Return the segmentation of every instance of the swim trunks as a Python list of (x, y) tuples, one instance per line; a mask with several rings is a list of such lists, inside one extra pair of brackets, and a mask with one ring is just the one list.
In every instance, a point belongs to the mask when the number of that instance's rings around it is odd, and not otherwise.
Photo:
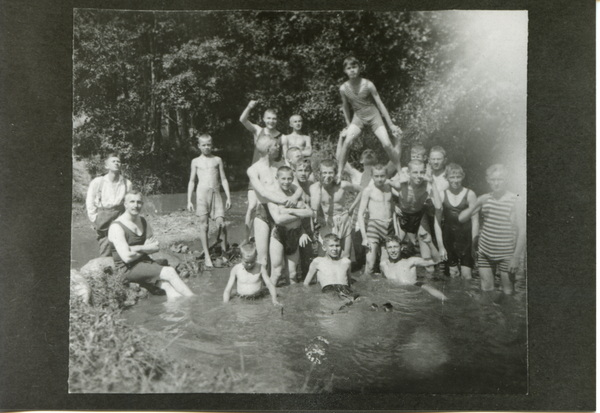
[(471, 191), (467, 189), (458, 205), (454, 207), (449, 201), (448, 190), (444, 191), (443, 210), (443, 222), (442, 229), (444, 246), (448, 254), (447, 265), (449, 267), (463, 266), (473, 268), (474, 264), (474, 260), (471, 253), (472, 245), (472, 225), (470, 220), (464, 223), (460, 223), (458, 217), (462, 211), (468, 208), (468, 196)]
[(380, 127), (385, 125), (381, 117), (381, 115), (368, 89), (368, 82), (366, 79), (362, 79), (358, 93), (354, 92), (348, 83), (349, 82), (344, 83), (343, 90), (344, 94), (348, 100), (354, 111), (353, 118), (351, 123), (362, 129), (366, 126), (370, 126), (373, 132), (374, 132)]
[(262, 289), (256, 293), (249, 295), (245, 295), (237, 294), (237, 295), (240, 299), (251, 300), (258, 300), (263, 298), (269, 295), (270, 293), (268, 289)]
[[(342, 213), (335, 215), (330, 219), (324, 216), (321, 220), (322, 224), (319, 232), (320, 234), (320, 240), (322, 244), (323, 242), (322, 237), (330, 233), (332, 233), (336, 235), (340, 238), (340, 242), (344, 242), (347, 237), (351, 235), (352, 225), (352, 220), (347, 211), (342, 212)], [(341, 248), (344, 248), (343, 244)]]
[(349, 286), (348, 285), (338, 284), (330, 284), (323, 287), (322, 290), (323, 293), (339, 293), (349, 295), (353, 294), (353, 292)]
[(477, 264), (479, 269), (484, 268), (493, 268), (497, 267), (502, 272), (508, 272), (510, 257), (507, 257), (499, 259), (494, 259), (490, 257), (484, 252), (480, 250), (478, 254)]
[(256, 214), (256, 219), (263, 220), (261, 221), (265, 222), (271, 229), (274, 224), (274, 221), (268, 209), (268, 207), (266, 203), (260, 203), (257, 205)]
[(207, 197), (200, 197), (198, 190), (196, 199), (197, 203), (197, 216), (203, 216), (208, 215), (210, 219), (215, 220), (220, 217), (223, 218), (224, 216), (224, 211), (223, 202), (220, 193), (216, 189), (210, 188), (204, 192)]
[(398, 216), (400, 227), (403, 231), (408, 233), (415, 234), (418, 232), (420, 223), (425, 211), (423, 210), (413, 213), (409, 213), (402, 211), (402, 214)]
[(388, 236), (394, 235), (395, 231), (394, 230), (393, 220), (391, 219), (386, 220), (370, 219), (367, 224), (366, 232), (368, 240), (379, 244), (383, 244)]
[(286, 256), (292, 255), (298, 250), (299, 244), (299, 240), (304, 232), (304, 230), (302, 226), (295, 228), (287, 228), (284, 226), (278, 225), (274, 225), (271, 231), (271, 236), (278, 241), (284, 246), (284, 252)]

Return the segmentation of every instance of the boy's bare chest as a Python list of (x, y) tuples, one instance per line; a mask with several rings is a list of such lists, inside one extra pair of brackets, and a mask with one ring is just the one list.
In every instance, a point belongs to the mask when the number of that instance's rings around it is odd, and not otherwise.
[(338, 203), (342, 202), (345, 192), (339, 185), (337, 185), (329, 189), (322, 188), (321, 200), (324, 205), (328, 205), (332, 203)]

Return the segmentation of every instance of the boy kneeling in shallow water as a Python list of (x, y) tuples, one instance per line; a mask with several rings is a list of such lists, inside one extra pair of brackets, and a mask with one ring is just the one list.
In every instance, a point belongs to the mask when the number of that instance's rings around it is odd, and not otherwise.
[[(426, 259), (419, 257), (413, 257), (402, 259), (401, 254), (401, 240), (396, 236), (391, 236), (386, 239), (385, 245), (389, 259), (381, 262), (380, 267), (382, 272), (385, 277), (394, 282), (399, 284), (414, 285), (420, 287), (435, 297), (443, 300), (448, 298), (443, 293), (433, 287), (421, 282), (417, 282), (416, 268), (432, 266), (439, 262), (439, 256), (436, 249), (431, 248), (433, 259)], [(422, 241), (427, 244), (432, 244), (431, 236), (427, 233), (422, 234)]]
[[(261, 265), (256, 263), (257, 259), (257, 252), (255, 243), (245, 243), (240, 246), (242, 262), (234, 266), (230, 273), (230, 278), (223, 294), (223, 302), (227, 303), (230, 299), (232, 289), (237, 279), (237, 295), (241, 298), (252, 300), (263, 298), (267, 293), (271, 294), (273, 305), (281, 305), (277, 300), (277, 294), (274, 286), (265, 272), (261, 272)], [(263, 280), (268, 290), (262, 289), (261, 276)]]
[(350, 259), (341, 257), (341, 249), (340, 238), (331, 232), (323, 237), (323, 248), (325, 252), (325, 257), (318, 257), (313, 260), (309, 268), (309, 271), (304, 282), (304, 286), (309, 286), (312, 278), (316, 275), (324, 293), (335, 292), (344, 295), (349, 295), (353, 293), (349, 286), (349, 279), (351, 264)]

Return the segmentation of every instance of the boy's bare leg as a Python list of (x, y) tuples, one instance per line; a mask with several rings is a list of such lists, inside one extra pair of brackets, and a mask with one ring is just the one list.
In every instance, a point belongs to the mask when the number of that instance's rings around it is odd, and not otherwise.
[(288, 273), (289, 275), (290, 283), (294, 284), (298, 282), (297, 279), (297, 270), (299, 259), (299, 249), (297, 249), (296, 252), (291, 255), (286, 256)]
[(271, 275), (270, 279), (273, 285), (277, 288), (277, 283), (284, 269), (285, 263), (285, 257), (284, 246), (275, 238), (271, 237), (270, 242), (269, 250), (269, 254), (271, 261)]
[(362, 130), (357, 126), (352, 124), (348, 127), (346, 137), (342, 146), (338, 161), (338, 177), (341, 177), (342, 172), (347, 161), (348, 156), (350, 148), (353, 142), (360, 134)]
[(397, 170), (400, 171), (400, 162), (397, 149), (393, 146), (391, 142), (387, 131), (385, 126), (380, 126), (375, 132), (375, 134), (381, 143), (389, 158), (396, 166)]
[(171, 285), (169, 282), (165, 281), (160, 281), (159, 284), (159, 288), (165, 291), (165, 292), (167, 296), (167, 301), (172, 301), (180, 297), (182, 297), (182, 295), (177, 292)]
[[(460, 269), (460, 273), (463, 279), (472, 279), (472, 270), (470, 267), (464, 266), (461, 265)], [(450, 269), (452, 276), (452, 266)]]
[(350, 230), (350, 233), (342, 240), (343, 246), (341, 257), (344, 258), (350, 258), (352, 247), (352, 234)]
[(221, 255), (223, 256), (226, 254), (227, 250), (227, 231), (222, 217), (218, 217), (216, 221), (216, 224), (219, 228), (218, 233), (219, 234), (217, 239), (222, 236), (222, 244), (221, 242), (222, 250)]
[(268, 276), (267, 265), (268, 267), (269, 246), (270, 234), (269, 225), (261, 219), (254, 219), (254, 229), (255, 241), (257, 252), (257, 262), (263, 266), (264, 271)]
[(482, 291), (493, 291), (494, 289), (494, 276), (492, 268), (479, 268), (479, 274), (481, 281), (481, 287)]
[(515, 273), (510, 273), (502, 271), (500, 271), (501, 284), (502, 286), (503, 292), (507, 295), (512, 295), (514, 291)]
[(214, 267), (210, 256), (208, 240), (208, 215), (204, 215), (200, 217), (200, 238), (202, 245), (204, 253), (204, 263), (206, 267)]
[[(418, 237), (418, 242), (420, 250), (421, 257), (426, 259), (432, 257), (432, 252), (428, 244), (423, 241), (421, 236)], [(425, 227), (421, 225), (418, 230), (419, 234), (425, 232), (430, 234), (429, 227)], [(434, 266), (425, 267), (427, 273), (432, 274), (435, 270)], [(410, 238), (414, 245), (416, 240), (411, 239), (411, 236), (416, 238), (415, 234), (409, 234), (409, 240)], [(424, 215), (422, 222), (426, 219)], [(435, 248), (435, 246), (431, 245)]]
[(178, 293), (184, 296), (193, 296), (193, 293), (185, 283), (181, 279), (174, 268), (170, 267), (163, 267), (160, 274), (159, 279), (166, 281), (174, 288), (174, 290)]
[(246, 241), (249, 241), (252, 231), (253, 225), (253, 221), (255, 216), (255, 212), (257, 205), (257, 199), (254, 190), (248, 190), (248, 207), (245, 219), (246, 233)]
[(378, 243), (376, 243), (369, 241), (370, 248), (367, 254), (366, 260), (365, 273), (366, 275), (373, 276), (377, 258), (379, 251), (380, 247)]

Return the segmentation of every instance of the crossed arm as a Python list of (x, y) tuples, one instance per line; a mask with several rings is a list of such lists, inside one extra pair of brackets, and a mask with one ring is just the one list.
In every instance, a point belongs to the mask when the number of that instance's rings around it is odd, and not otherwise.
[(129, 246), (126, 240), (123, 228), (116, 224), (110, 226), (108, 234), (109, 241), (113, 243), (118, 254), (125, 263), (131, 263), (141, 258), (145, 255), (149, 255), (158, 252), (160, 248), (160, 245), (158, 241), (153, 235), (149, 224), (147, 223), (146, 233), (149, 235), (144, 245), (134, 246)]

